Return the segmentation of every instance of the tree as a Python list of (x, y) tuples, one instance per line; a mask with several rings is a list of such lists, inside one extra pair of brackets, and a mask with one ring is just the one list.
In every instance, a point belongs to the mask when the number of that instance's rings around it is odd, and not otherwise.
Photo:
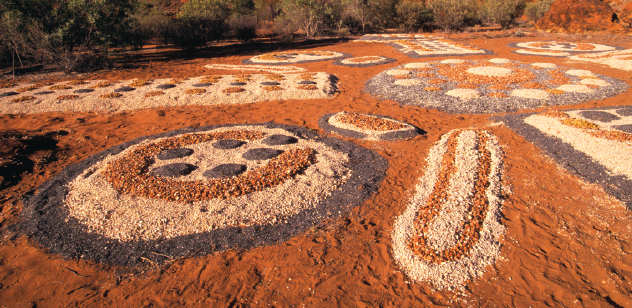
[(320, 30), (320, 27), (330, 19), (333, 12), (333, 9), (330, 2), (319, 0), (282, 0), (281, 5), (281, 13), (276, 19), (277, 27), (288, 33), (293, 33), (297, 31), (303, 31), (307, 37), (314, 37), (316, 33)]

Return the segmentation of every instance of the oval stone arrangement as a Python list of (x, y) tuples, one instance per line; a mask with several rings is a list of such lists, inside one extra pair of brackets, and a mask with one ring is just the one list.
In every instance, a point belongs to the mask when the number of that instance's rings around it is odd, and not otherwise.
[(548, 41), (534, 41), (532, 42), (521, 42), (508, 44), (510, 47), (521, 48), (513, 52), (518, 53), (518, 54), (560, 57), (570, 56), (573, 54), (586, 54), (613, 51), (623, 49), (622, 47), (591, 43), (566, 42)]
[(386, 161), (374, 152), (334, 138), (323, 138), (306, 129), (294, 126), (270, 124), (255, 124), (189, 128), (137, 139), (109, 149), (68, 168), (40, 187), (37, 194), (27, 200), (23, 214), (26, 231), (53, 252), (72, 258), (83, 258), (120, 265), (133, 266), (146, 260), (160, 262), (194, 254), (205, 254), (232, 248), (244, 249), (284, 240), (330, 217), (335, 217), (359, 204), (377, 189), (387, 167)]
[(319, 120), (319, 125), (323, 130), (344, 136), (358, 139), (377, 140), (398, 140), (412, 138), (420, 135), (423, 131), (409, 124), (383, 116), (348, 112), (343, 111), (335, 114), (327, 114)]
[(483, 274), (487, 267), (494, 264), (500, 253), (500, 239), (504, 232), (504, 228), (499, 221), (501, 214), (501, 180), (503, 164), (501, 150), (496, 138), (488, 132), (481, 130), (453, 130), (446, 134), (429, 152), (425, 175), (419, 180), (414, 194), (402, 215), (397, 217), (392, 235), (394, 257), (404, 272), (414, 280), (426, 282), (439, 289), (460, 287), (467, 281)]
[[(0, 90), (0, 113), (7, 114), (37, 113), (44, 112), (112, 112), (157, 107), (195, 105), (242, 104), (275, 100), (296, 99), (320, 99), (333, 97), (336, 91), (336, 78), (330, 74), (319, 72), (309, 72), (305, 73), (264, 74), (232, 75), (214, 75), (183, 79), (179, 81), (172, 79), (155, 79), (150, 83), (145, 80), (124, 81), (117, 83), (101, 81), (87, 81), (52, 84), (48, 87), (38, 83), (21, 84), (13, 82)], [(309, 80), (305, 80), (305, 76), (309, 76)], [(51, 91), (41, 91), (46, 89)]]
[(243, 61), (244, 64), (294, 64), (310, 62), (333, 60), (350, 57), (349, 54), (331, 51), (295, 51), (275, 52), (259, 55)]
[(380, 56), (365, 56), (361, 57), (357, 57), (349, 58), (338, 60), (333, 62), (333, 64), (337, 65), (353, 67), (365, 67), (378, 65), (390, 63), (398, 61), (396, 59)]
[(565, 68), (551, 63), (531, 63), (498, 58), (487, 60), (473, 60), (451, 59), (439, 61), (411, 63), (385, 71), (367, 81), (366, 89), (371, 94), (396, 101), (402, 104), (436, 109), (452, 113), (490, 113), (511, 112), (548, 105), (561, 105), (576, 104), (595, 99), (601, 99), (619, 94), (628, 88), (627, 84), (620, 80), (596, 74), (590, 71)]

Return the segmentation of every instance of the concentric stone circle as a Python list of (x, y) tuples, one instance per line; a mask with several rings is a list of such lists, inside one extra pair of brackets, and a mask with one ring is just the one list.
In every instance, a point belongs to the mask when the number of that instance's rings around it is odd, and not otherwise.
[[(229, 125), (182, 129), (166, 133), (137, 139), (106, 150), (64, 170), (39, 188), (37, 193), (26, 201), (22, 215), (24, 231), (53, 252), (72, 258), (85, 258), (118, 265), (133, 266), (146, 261), (160, 262), (194, 254), (206, 254), (231, 248), (247, 248), (283, 241), (329, 217), (335, 217), (357, 205), (377, 189), (387, 167), (386, 160), (370, 150), (333, 138), (323, 138), (311, 131), (300, 127), (265, 123), (267, 124)], [(132, 170), (137, 167), (125, 167), (127, 163), (139, 159), (148, 165), (147, 171), (179, 164), (193, 167), (188, 174), (181, 174), (175, 177), (147, 176), (129, 176), (119, 183), (118, 167)], [(154, 197), (143, 197), (144, 190), (160, 186), (160, 181), (186, 187), (207, 183), (215, 183), (205, 188), (210, 192), (216, 191), (217, 187), (225, 187), (224, 195), (208, 198), (203, 195), (169, 194), (161, 195), (161, 191), (148, 192)], [(151, 153), (160, 153), (160, 147), (182, 147), (182, 141), (194, 152), (187, 157), (163, 160), (153, 159)], [(248, 161), (240, 156), (250, 149), (262, 147), (283, 150), (283, 154), (274, 158)], [(260, 142), (269, 135), (283, 135), (298, 139), (296, 143), (272, 146)], [(241, 135), (244, 145), (231, 149), (215, 148), (216, 138), (233, 138)], [(249, 184), (250, 180), (265, 185), (244, 194), (234, 194), (233, 189)], [(290, 177), (268, 177), (284, 174), (285, 167), (295, 163), (301, 163)], [(147, 184), (135, 185), (132, 190), (117, 191), (126, 182)], [(301, 160), (301, 153), (310, 153), (306, 160)], [(259, 174), (263, 178), (252, 178)]]
[(341, 59), (333, 62), (333, 64), (338, 65), (352, 67), (365, 67), (385, 64), (394, 62), (398, 61), (395, 59), (382, 56), (363, 56), (361, 57), (357, 57)]
[(570, 56), (574, 54), (586, 54), (607, 52), (624, 49), (621, 47), (601, 44), (581, 42), (535, 41), (530, 42), (521, 42), (508, 44), (510, 47), (521, 48), (513, 52), (520, 54), (559, 57)]
[(625, 91), (628, 87), (625, 82), (605, 76), (599, 75), (587, 70), (571, 69), (548, 63), (533, 63), (496, 58), (489, 60), (475, 60), (453, 59), (418, 63), (410, 63), (389, 69), (375, 76), (368, 81), (365, 88), (368, 92), (384, 99), (391, 99), (402, 104), (436, 109), (452, 113), (488, 113), (513, 112), (518, 110), (535, 108), (545, 105), (562, 105), (577, 104), (590, 100), (606, 98)]
[(296, 50), (292, 51), (274, 52), (252, 57), (243, 61), (244, 64), (264, 64), (268, 65), (289, 64), (294, 64), (312, 62), (334, 60), (351, 57), (351, 55), (344, 53), (332, 51), (311, 51)]

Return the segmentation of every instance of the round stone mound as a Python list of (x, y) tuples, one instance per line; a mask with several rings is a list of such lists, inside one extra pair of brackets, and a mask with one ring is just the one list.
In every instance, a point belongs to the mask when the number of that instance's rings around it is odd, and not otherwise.
[(192, 149), (184, 148), (175, 148), (177, 149), (172, 149), (166, 150), (157, 155), (156, 157), (161, 160), (166, 160), (180, 158), (186, 157), (190, 155), (194, 152)]
[(150, 173), (157, 176), (170, 177), (177, 177), (187, 175), (191, 173), (192, 171), (196, 169), (196, 166), (188, 164), (180, 163), (176, 163), (156, 168)]
[(266, 148), (254, 148), (256, 149), (251, 149), (246, 152), (242, 155), (243, 158), (247, 160), (264, 160), (273, 158), (281, 154), (282, 152), (283, 151), (274, 149)]
[(379, 97), (396, 101), (402, 104), (435, 109), (451, 113), (492, 113), (513, 112), (524, 109), (531, 109), (547, 105), (551, 106), (577, 104), (590, 100), (602, 99), (624, 92), (628, 87), (625, 82), (585, 70), (570, 69), (545, 63), (533, 63), (496, 58), (489, 60), (474, 60), (450, 59), (439, 61), (427, 62), (419, 66), (409, 64), (387, 70), (370, 79), (365, 87), (368, 92)]
[(155, 87), (158, 89), (169, 89), (174, 88), (177, 86), (173, 84), (162, 84)]
[[(73, 259), (86, 259), (122, 266), (135, 266), (146, 262), (159, 263), (193, 255), (199, 256), (229, 249), (245, 249), (284, 241), (325, 220), (338, 217), (359, 204), (377, 190), (387, 168), (387, 161), (371, 150), (334, 138), (324, 138), (305, 128), (267, 123), (263, 124), (214, 126), (183, 129), (137, 139), (111, 148), (65, 169), (37, 189), (37, 193), (24, 202), (22, 231), (52, 252)], [(274, 135), (289, 136), (298, 139), (296, 143), (275, 146), (281, 154), (266, 161), (249, 161), (241, 156), (252, 149), (265, 148), (261, 140)], [(192, 155), (165, 161), (152, 159), (166, 149), (192, 148)], [(154, 170), (181, 164), (187, 165), (191, 173), (174, 177), (154, 175)], [(238, 140), (244, 143), (240, 147), (226, 150), (217, 148), (213, 145), (222, 140)]]
[(131, 87), (125, 86), (123, 87), (118, 88), (113, 91), (114, 93), (125, 92), (129, 92), (134, 90), (136, 89)]
[(225, 139), (217, 141), (212, 146), (218, 149), (225, 149), (223, 150), (230, 149), (234, 149), (239, 147), (245, 144), (245, 142), (240, 140), (228, 139)]
[(233, 177), (238, 175), (246, 171), (247, 167), (246, 165), (238, 164), (222, 164), (204, 172), (203, 175), (210, 178), (220, 178)]
[(272, 146), (279, 145), (284, 145), (296, 143), (298, 142), (298, 139), (294, 137), (283, 135), (272, 135), (262, 140), (262, 143)]

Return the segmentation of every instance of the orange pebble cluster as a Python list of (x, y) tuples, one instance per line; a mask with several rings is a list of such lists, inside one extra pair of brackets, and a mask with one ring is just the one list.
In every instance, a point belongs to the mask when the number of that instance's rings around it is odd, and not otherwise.
[(124, 95), (121, 93), (110, 93), (102, 95), (101, 94), (100, 98), (105, 99), (109, 99), (122, 97)]
[(218, 133), (204, 134), (192, 134), (166, 139), (144, 146), (139, 147), (109, 165), (103, 173), (106, 179), (120, 193), (134, 196), (182, 202), (193, 202), (218, 198), (222, 199), (237, 197), (280, 184), (302, 172), (316, 161), (315, 150), (307, 148), (289, 150), (272, 159), (263, 167), (248, 171), (240, 175), (230, 178), (214, 179), (202, 181), (180, 181), (168, 178), (153, 176), (148, 173), (149, 166), (154, 163), (154, 156), (162, 151), (199, 143), (222, 139), (255, 140), (263, 138), (265, 133), (250, 131), (227, 131)]
[(17, 103), (33, 100), (36, 98), (33, 96), (23, 96), (21, 97), (15, 98), (10, 101), (13, 103)]
[(245, 90), (244, 88), (238, 87), (229, 87), (222, 90), (223, 93), (237, 93), (244, 92)]

